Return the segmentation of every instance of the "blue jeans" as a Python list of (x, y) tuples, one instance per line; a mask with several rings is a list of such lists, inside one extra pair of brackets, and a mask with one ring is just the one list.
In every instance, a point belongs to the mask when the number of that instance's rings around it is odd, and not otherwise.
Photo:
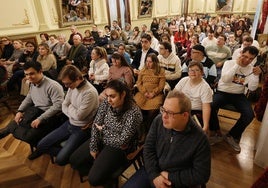
[[(250, 103), (244, 94), (232, 94), (219, 91), (218, 91), (214, 94), (212, 106), (212, 111), (216, 111), (217, 112), (219, 109), (227, 104), (232, 104), (237, 110), (241, 115), (237, 122), (235, 124), (228, 133), (234, 138), (240, 140), (242, 134), (248, 125), (250, 124), (254, 117), (254, 113), (253, 111)], [(215, 113), (211, 113), (211, 123), (215, 126), (219, 128), (219, 122), (217, 114)]]
[(141, 188), (151, 188), (155, 187), (151, 185), (150, 182), (149, 177), (144, 167), (142, 167), (132, 176), (131, 177), (123, 186), (122, 188), (138, 188), (136, 187)]
[[(81, 128), (77, 126), (71, 125), (68, 119), (67, 121), (63, 123), (60, 127), (56, 129), (49, 134), (40, 141), (37, 146), (37, 150), (42, 153), (49, 153), (54, 156), (56, 156), (56, 158), (55, 162), (60, 165), (64, 165), (68, 163), (70, 155), (84, 142), (90, 137), (90, 133), (89, 132), (85, 130), (81, 130)], [(66, 139), (66, 142), (63, 147), (60, 147), (59, 144)]]

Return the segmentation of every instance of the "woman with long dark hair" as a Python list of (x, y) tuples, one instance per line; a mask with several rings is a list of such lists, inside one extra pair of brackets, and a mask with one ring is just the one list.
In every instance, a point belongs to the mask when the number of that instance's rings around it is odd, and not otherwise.
[(111, 175), (127, 163), (127, 155), (135, 150), (137, 145), (137, 130), (142, 120), (142, 115), (140, 110), (133, 100), (132, 94), (128, 86), (120, 80), (113, 80), (108, 82), (106, 90), (107, 97), (100, 106), (93, 124), (91, 135), (91, 139), (80, 146), (72, 155), (70, 159), (71, 166), (79, 171), (81, 175), (86, 175), (89, 171), (88, 180), (92, 188), (95, 186), (101, 187), (107, 185), (113, 178)]

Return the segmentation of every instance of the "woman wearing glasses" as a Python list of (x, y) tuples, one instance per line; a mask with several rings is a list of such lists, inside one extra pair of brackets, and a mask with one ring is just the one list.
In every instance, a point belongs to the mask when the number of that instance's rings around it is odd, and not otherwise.
[(208, 133), (209, 127), (209, 122), (211, 111), (210, 103), (212, 102), (212, 95), (213, 93), (210, 87), (207, 82), (203, 79), (203, 66), (200, 62), (191, 61), (188, 67), (188, 75), (190, 76), (182, 78), (175, 87), (174, 89), (182, 92), (188, 96), (190, 98), (192, 106), (192, 110), (191, 111), (192, 115), (196, 115), (205, 133)]

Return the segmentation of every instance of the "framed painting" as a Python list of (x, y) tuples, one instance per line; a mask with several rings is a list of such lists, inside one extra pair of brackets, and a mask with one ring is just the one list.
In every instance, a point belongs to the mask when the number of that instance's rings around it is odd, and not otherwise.
[(153, 0), (139, 0), (139, 6), (138, 11), (139, 9), (138, 16), (139, 18), (148, 17), (152, 17), (152, 16)]
[(91, 23), (93, 23), (93, 12), (92, 14), (93, 9), (92, 0), (58, 0), (59, 4), (59, 27), (66, 27), (72, 25), (81, 25)]
[(217, 1), (216, 8), (216, 12), (219, 13), (228, 13), (232, 12), (233, 6), (233, 0), (217, 0), (216, 3)]

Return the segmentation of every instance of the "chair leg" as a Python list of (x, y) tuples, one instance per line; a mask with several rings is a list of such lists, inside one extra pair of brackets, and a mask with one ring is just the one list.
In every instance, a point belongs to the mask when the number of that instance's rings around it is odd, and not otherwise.
[(53, 164), (55, 164), (54, 156), (52, 155), (50, 155), (52, 165)]
[(36, 147), (31, 144), (30, 145), (30, 149), (32, 153), (34, 152), (35, 148)]

